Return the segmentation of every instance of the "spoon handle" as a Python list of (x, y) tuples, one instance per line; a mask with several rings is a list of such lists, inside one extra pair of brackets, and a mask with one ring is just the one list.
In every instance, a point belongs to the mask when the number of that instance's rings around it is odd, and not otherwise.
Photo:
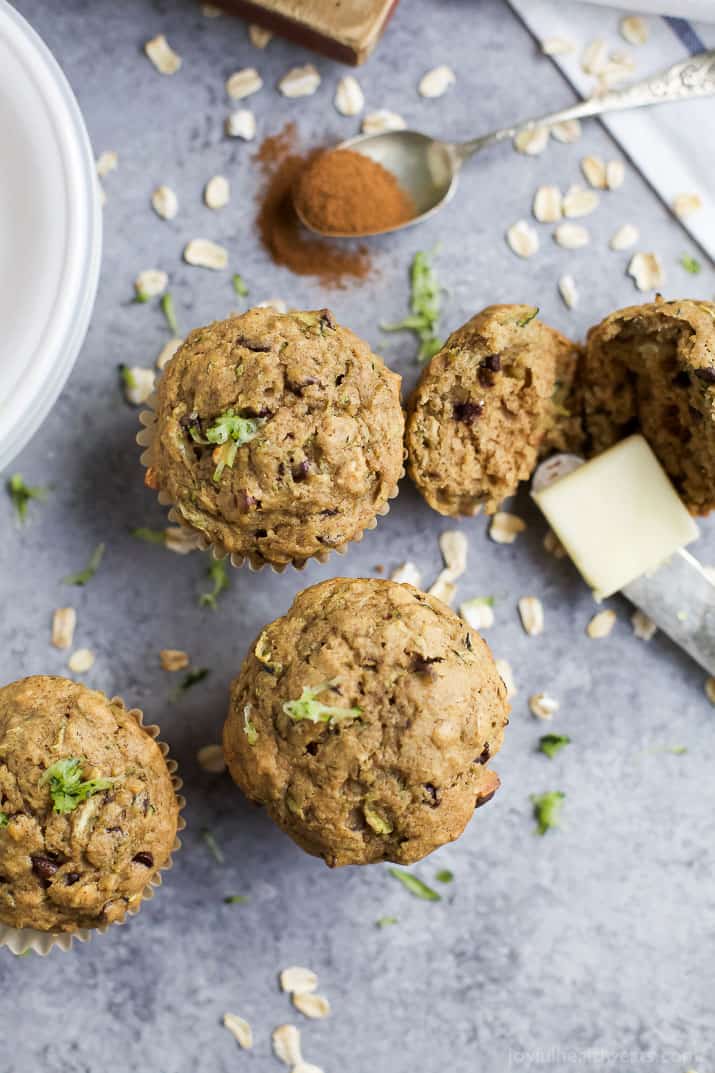
[(484, 147), (514, 137), (518, 132), (544, 126), (550, 126), (568, 120), (600, 115), (607, 112), (705, 96), (715, 95), (715, 49), (697, 54), (641, 81), (580, 102), (557, 112), (515, 124), (469, 141), (455, 144), (453, 150), (460, 165)]

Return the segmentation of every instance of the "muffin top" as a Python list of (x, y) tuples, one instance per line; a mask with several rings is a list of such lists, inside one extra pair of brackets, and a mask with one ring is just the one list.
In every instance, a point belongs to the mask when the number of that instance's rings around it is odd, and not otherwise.
[(249, 558), (253, 565), (297, 563), (358, 538), (395, 493), (403, 462), (403, 419), (399, 395), (400, 381), (357, 335), (337, 325), (328, 310), (280, 314), (262, 307), (191, 332), (166, 369), (158, 387), (155, 434), (149, 453), (148, 482), (169, 497), (182, 519), (223, 550)]
[(34, 675), (0, 689), (0, 921), (12, 927), (64, 931), (95, 927), (122, 919), (127, 911), (138, 906), (144, 889), (156, 871), (167, 863), (177, 833), (178, 805), (168, 768), (159, 746), (122, 703), (65, 678)]
[(483, 505), (489, 514), (497, 510), (502, 500), (514, 493), (520, 481), (528, 479), (545, 448), (564, 450), (572, 446), (578, 427), (566, 407), (579, 353), (577, 345), (536, 319), (537, 307), (521, 305), (497, 305), (486, 308), (450, 335), (444, 347), (431, 359), (409, 401), (407, 427), (408, 472), (430, 506), (443, 515), (475, 514)]
[(688, 509), (695, 514), (706, 514), (715, 507), (715, 305), (704, 301), (659, 301), (616, 311), (590, 330), (579, 377), (587, 453), (597, 454), (632, 432), (643, 432)]
[(406, 585), (375, 579), (332, 579), (299, 593), (287, 614), (267, 627), (257, 639), (232, 685), (229, 714), (224, 731), (224, 747), (231, 774), (249, 798), (266, 805), (270, 814), (303, 848), (332, 865), (388, 860), (408, 863), (417, 860), (462, 832), (476, 806), (493, 795), (499, 780), (485, 765), (501, 745), (509, 708), (504, 687), (485, 642), (440, 601)]

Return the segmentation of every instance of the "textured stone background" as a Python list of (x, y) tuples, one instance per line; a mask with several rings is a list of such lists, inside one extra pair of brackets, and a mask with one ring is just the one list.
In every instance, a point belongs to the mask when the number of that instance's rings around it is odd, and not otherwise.
[[(430, 581), (440, 567), (436, 535), (449, 524), (428, 510), (407, 483), (389, 517), (344, 559), (287, 575), (236, 573), (217, 613), (196, 606), (207, 566), (202, 556), (182, 558), (130, 538), (132, 525), (162, 526), (163, 514), (142, 484), (134, 438), (136, 418), (117, 391), (117, 362), (151, 364), (167, 335), (159, 310), (131, 303), (136, 272), (154, 265), (168, 269), (183, 330), (229, 313), (234, 303), (229, 276), (188, 268), (179, 257), (185, 241), (200, 234), (225, 242), (255, 301), (278, 295), (297, 307), (331, 305), (337, 316), (376, 345), (411, 385), (417, 374), (411, 337), (382, 337), (378, 324), (403, 316), (408, 295), (407, 268), (414, 250), (440, 245), (437, 270), (446, 288), (445, 331), (491, 301), (535, 301), (547, 321), (576, 336), (611, 309), (638, 300), (621, 255), (605, 248), (614, 227), (631, 220), (668, 267), (667, 294), (713, 295), (713, 272), (691, 279), (676, 262), (693, 244), (634, 171), (591, 220), (594, 246), (569, 254), (544, 236), (540, 255), (529, 263), (513, 257), (502, 238), (506, 225), (526, 215), (539, 182), (576, 182), (583, 152), (620, 155), (597, 123), (587, 124), (583, 141), (528, 159), (500, 147), (468, 168), (459, 195), (440, 217), (420, 229), (376, 243), (376, 275), (356, 290), (329, 293), (270, 264), (252, 232), (256, 178), (251, 146), (223, 137), (224, 77), (242, 65), (257, 64), (266, 86), (252, 101), (261, 137), (294, 118), (307, 145), (343, 138), (358, 128), (331, 108), (339, 66), (317, 59), (324, 85), (311, 100), (286, 102), (272, 89), (283, 71), (308, 56), (280, 40), (256, 53), (240, 22), (204, 19), (192, 0), (24, 0), (18, 5), (52, 47), (79, 96), (96, 150), (117, 149), (121, 168), (107, 179), (105, 261), (93, 323), (75, 371), (51, 416), (14, 466), (32, 483), (53, 483), (52, 495), (20, 531), (5, 497), (0, 498), (0, 680), (65, 671), (65, 656), (48, 645), (51, 609), (72, 600), (79, 612), (77, 642), (98, 652), (87, 682), (144, 707), (180, 760), (188, 801), (186, 843), (160, 895), (127, 926), (63, 956), (15, 958), (0, 951), (0, 1070), (18, 1072), (190, 1073), (278, 1069), (269, 1049), (269, 1031), (282, 1021), (302, 1022), (276, 986), (276, 971), (291, 962), (315, 967), (335, 1012), (329, 1020), (302, 1024), (305, 1056), (331, 1073), (503, 1070), (508, 1064), (570, 1071), (599, 1048), (609, 1069), (704, 1070), (712, 1060), (714, 902), (712, 833), (715, 730), (701, 671), (660, 636), (647, 645), (631, 636), (626, 602), (613, 599), (619, 622), (610, 639), (594, 643), (583, 634), (594, 604), (570, 565), (542, 552), (543, 524), (523, 494), (516, 505), (531, 527), (513, 548), (487, 542), (484, 519), (463, 521), (472, 555), (459, 595), (494, 594), (497, 620), (487, 639), (514, 667), (520, 691), (498, 767), (504, 787), (461, 839), (414, 869), (427, 882), (444, 866), (456, 874), (440, 905), (416, 901), (380, 867), (332, 872), (297, 849), (224, 778), (198, 770), (195, 749), (219, 737), (228, 685), (257, 629), (287, 607), (298, 588), (333, 574), (361, 575), (414, 558)], [(417, 127), (464, 137), (571, 101), (571, 91), (501, 0), (405, 0), (376, 55), (359, 74), (370, 106), (396, 109)], [(534, 751), (542, 727), (528, 713), (526, 697), (543, 689), (562, 700), (552, 729), (570, 734), (574, 743), (553, 762)], [(184, 647), (212, 675), (176, 705), (167, 700), (173, 681), (158, 668), (158, 649)], [(535, 838), (528, 795), (552, 788), (567, 792), (563, 830)], [(141, 53), (142, 43), (162, 31), (185, 59), (180, 75), (161, 79)], [(424, 69), (447, 60), (457, 69), (457, 87), (439, 102), (422, 101), (414, 89)], [(523, 594), (540, 595), (546, 610), (546, 632), (532, 640), (519, 627), (514, 602)], [(226, 1009), (248, 1016), (257, 1034), (254, 1055), (242, 1054), (219, 1022)], [(88, 588), (67, 590), (59, 579), (82, 566), (99, 540), (107, 543), (106, 561)], [(216, 172), (231, 176), (231, 206), (217, 216), (202, 206), (202, 185)], [(182, 211), (172, 224), (153, 216), (148, 196), (160, 181), (177, 189)], [(581, 291), (581, 307), (568, 313), (555, 292), (556, 277), (572, 270)], [(200, 837), (209, 826), (227, 857), (219, 866)], [(713, 526), (703, 525), (700, 557), (714, 562)], [(231, 892), (249, 896), (246, 906), (222, 904)], [(374, 921), (387, 913), (400, 920), (382, 931)], [(618, 19), (604, 12), (605, 31), (613, 35)], [(685, 744), (686, 756), (663, 750)]]

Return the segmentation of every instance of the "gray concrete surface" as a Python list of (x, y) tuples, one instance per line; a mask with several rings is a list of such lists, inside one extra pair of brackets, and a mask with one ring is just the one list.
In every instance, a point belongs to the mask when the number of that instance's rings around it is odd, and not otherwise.
[[(67, 954), (18, 959), (0, 951), (0, 1068), (3, 1072), (216, 1073), (280, 1068), (270, 1053), (269, 1031), (286, 1020), (302, 1025), (305, 1057), (329, 1073), (475, 1073), (513, 1068), (699, 1071), (712, 1067), (715, 917), (712, 836), (715, 727), (699, 670), (660, 636), (647, 645), (631, 636), (627, 603), (613, 599), (619, 622), (610, 639), (594, 642), (583, 634), (594, 604), (570, 565), (542, 552), (543, 524), (523, 494), (516, 504), (530, 528), (512, 548), (491, 544), (481, 518), (461, 522), (472, 548), (460, 595), (494, 594), (496, 622), (487, 639), (513, 665), (520, 691), (498, 768), (504, 787), (459, 841), (414, 868), (429, 883), (441, 866), (456, 876), (440, 904), (415, 901), (381, 866), (332, 872), (300, 851), (244, 800), (228, 779), (202, 773), (195, 760), (196, 748), (219, 737), (229, 683), (258, 627), (286, 608), (299, 588), (334, 574), (362, 575), (413, 558), (429, 581), (440, 567), (436, 536), (449, 524), (430, 512), (407, 483), (388, 518), (344, 559), (282, 576), (237, 572), (216, 613), (197, 606), (207, 564), (201, 555), (182, 558), (131, 539), (130, 526), (162, 526), (163, 514), (142, 484), (134, 438), (136, 418), (117, 391), (117, 362), (150, 364), (167, 336), (156, 306), (132, 304), (132, 281), (141, 268), (167, 268), (183, 330), (227, 314), (235, 304), (229, 277), (190, 268), (179, 259), (184, 242), (198, 234), (225, 241), (255, 300), (278, 296), (297, 306), (324, 306), (382, 350), (410, 387), (417, 374), (411, 337), (382, 337), (378, 324), (404, 315), (410, 256), (439, 244), (438, 270), (447, 292), (443, 327), (450, 330), (488, 302), (535, 301), (548, 322), (577, 335), (611, 309), (638, 299), (624, 271), (627, 255), (608, 252), (605, 241), (618, 224), (631, 220), (668, 267), (667, 294), (713, 295), (712, 270), (691, 279), (676, 262), (693, 245), (630, 165), (623, 189), (602, 199), (591, 249), (568, 254), (547, 239), (533, 262), (518, 261), (504, 244), (504, 227), (527, 213), (537, 184), (576, 182), (583, 152), (621, 155), (596, 123), (588, 124), (582, 141), (527, 160), (503, 146), (474, 164), (452, 206), (422, 229), (376, 243), (376, 274), (360, 287), (331, 293), (272, 266), (257, 242), (252, 225), (257, 177), (250, 146), (223, 137), (224, 78), (238, 67), (256, 63), (267, 85), (252, 101), (261, 137), (294, 117), (307, 146), (350, 135), (358, 126), (331, 108), (339, 66), (317, 59), (324, 85), (312, 99), (286, 102), (272, 88), (285, 69), (309, 56), (276, 39), (264, 54), (251, 49), (241, 22), (204, 19), (192, 1), (24, 0), (18, 5), (54, 50), (79, 96), (96, 149), (119, 152), (120, 169), (107, 179), (105, 255), (98, 301), (86, 345), (63, 395), (41, 431), (13, 466), (32, 484), (53, 484), (51, 495), (20, 530), (4, 495), (0, 500), (0, 680), (65, 671), (65, 657), (48, 644), (51, 610), (72, 600), (79, 612), (77, 642), (98, 652), (87, 682), (141, 706), (159, 724), (182, 768), (188, 800), (185, 846), (159, 895), (132, 923)], [(417, 126), (462, 136), (571, 101), (571, 90), (501, 0), (405, 0), (377, 53), (359, 74), (370, 106), (396, 109)], [(304, 1022), (277, 988), (276, 972), (294, 962), (315, 968), (334, 1011), (325, 1022)], [(181, 647), (212, 674), (177, 704), (168, 702), (172, 681), (158, 667), (158, 649)], [(553, 762), (534, 751), (543, 726), (528, 713), (527, 696), (546, 689), (563, 703), (551, 727), (574, 740)], [(566, 792), (563, 830), (536, 838), (528, 795), (553, 788)], [(163, 31), (185, 61), (179, 76), (161, 79), (141, 54), (142, 43)], [(414, 89), (424, 69), (446, 60), (456, 68), (458, 83), (442, 101), (423, 102)], [(537, 640), (522, 634), (514, 603), (524, 593), (542, 597), (547, 628)], [(202, 185), (215, 172), (232, 177), (232, 205), (216, 216), (202, 205)], [(100, 540), (107, 543), (105, 562), (88, 588), (68, 590), (59, 579), (80, 567)], [(248, 1017), (257, 1035), (254, 1054), (241, 1054), (219, 1020), (227, 1009)], [(162, 181), (178, 190), (182, 211), (172, 224), (160, 221), (148, 207), (151, 190)], [(582, 298), (577, 311), (567, 312), (554, 285), (563, 270), (575, 274)], [(200, 834), (208, 826), (225, 853), (225, 864), (214, 862)], [(704, 524), (699, 555), (715, 562), (712, 525)], [(389, 913), (400, 922), (380, 930), (375, 920)], [(223, 897), (247, 894), (248, 904), (227, 906)]]

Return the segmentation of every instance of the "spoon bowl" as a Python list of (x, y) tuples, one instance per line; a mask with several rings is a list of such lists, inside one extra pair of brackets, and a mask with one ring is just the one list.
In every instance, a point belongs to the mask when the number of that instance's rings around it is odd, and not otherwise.
[(389, 233), (411, 226), (430, 217), (454, 195), (460, 169), (465, 161), (487, 147), (512, 138), (519, 132), (551, 127), (558, 123), (632, 108), (715, 95), (715, 50), (697, 54), (643, 80), (576, 103), (560, 111), (503, 128), (465, 142), (443, 141), (413, 130), (396, 130), (358, 136), (338, 144), (337, 149), (348, 149), (365, 155), (393, 174), (402, 188), (411, 198), (415, 207), (415, 215), (407, 220), (382, 229), (348, 233), (324, 231), (316, 227), (296, 208), (300, 220), (310, 230), (327, 237), (356, 238)]
[(458, 171), (458, 160), (452, 146), (416, 131), (408, 129), (361, 135), (343, 142), (334, 147), (339, 150), (348, 149), (368, 157), (393, 174), (401, 187), (410, 197), (415, 207), (415, 215), (408, 220), (385, 228), (363, 232), (357, 236), (353, 233), (318, 230), (303, 214), (297, 205), (296, 210), (302, 223), (310, 230), (331, 238), (364, 237), (390, 233), (411, 226), (429, 217), (454, 194)]

